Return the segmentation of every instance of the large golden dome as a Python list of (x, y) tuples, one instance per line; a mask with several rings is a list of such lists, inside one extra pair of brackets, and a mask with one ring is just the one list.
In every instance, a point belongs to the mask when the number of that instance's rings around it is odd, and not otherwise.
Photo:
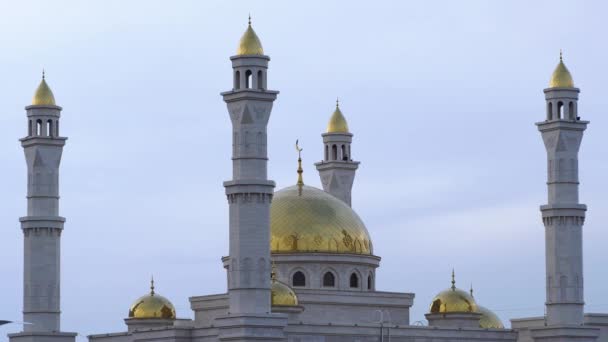
[(239, 44), (237, 51), (237, 55), (264, 55), (263, 47), (260, 40), (251, 25), (251, 18), (249, 18), (249, 23), (247, 29), (241, 38)]
[(500, 319), (495, 313), (488, 309), (482, 306), (478, 305), (477, 308), (479, 313), (483, 314), (480, 319), (480, 327), (490, 329), (504, 329), (504, 325)]
[(368, 231), (359, 217), (349, 206), (339, 199), (319, 189), (301, 184), (285, 188), (275, 193), (271, 206), (271, 253), (295, 253), (316, 252), (372, 255), (373, 251), (372, 243)]
[(445, 290), (436, 295), (433, 299), (430, 308), (430, 313), (471, 313), (478, 312), (478, 307), (474, 298), (468, 293), (455, 287), (454, 273), (452, 273), (452, 287)]
[(138, 298), (131, 306), (129, 310), (129, 318), (142, 319), (176, 319), (176, 313), (173, 304), (166, 298), (155, 293), (154, 290), (154, 282), (152, 279), (150, 294)]
[(32, 105), (56, 105), (55, 100), (53, 93), (47, 83), (46, 84), (44, 73), (41, 82), (36, 90), (32, 100)]
[(567, 68), (563, 62), (562, 56), (560, 51), (560, 60), (551, 77), (549, 84), (549, 88), (566, 87), (570, 88), (574, 87), (574, 84), (572, 76)]
[(346, 120), (339, 107), (338, 101), (336, 101), (336, 107), (331, 117), (327, 127), (327, 133), (348, 133), (349, 131), (348, 124)]

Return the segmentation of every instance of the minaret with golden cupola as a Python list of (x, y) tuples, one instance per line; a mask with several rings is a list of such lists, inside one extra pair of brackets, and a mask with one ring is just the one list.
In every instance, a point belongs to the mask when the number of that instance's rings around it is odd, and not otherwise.
[(326, 132), (322, 134), (324, 147), (324, 157), (322, 161), (315, 164), (320, 176), (322, 185), (324, 190), (334, 196), (351, 206), (351, 193), (356, 171), (359, 165), (359, 161), (352, 161), (351, 146), (353, 134), (349, 132), (348, 124), (340, 108), (338, 99), (336, 101), (336, 106), (328, 124)]
[[(548, 88), (544, 89), (546, 104), (546, 119), (536, 124), (542, 136), (547, 155), (547, 181), (548, 193), (547, 204), (540, 207), (545, 228), (546, 286), (546, 323), (548, 327), (556, 327), (553, 332), (542, 331), (538, 337), (544, 341), (562, 341), (564, 337), (572, 335), (572, 331), (563, 333), (557, 332), (565, 326), (582, 326), (584, 321), (583, 262), (583, 226), (587, 207), (579, 202), (578, 154), (583, 135), (589, 121), (581, 120), (578, 111), (578, 99), (579, 89), (575, 87), (572, 77), (565, 65), (560, 50), (560, 60), (551, 77)], [(594, 341), (593, 335), (571, 340), (584, 341)]]
[[(263, 340), (282, 340), (286, 317), (271, 314), (271, 279), (267, 276), (271, 273), (270, 258), (270, 207), (275, 185), (267, 176), (267, 128), (273, 104), (279, 92), (267, 89), (267, 77), (269, 57), (265, 55), (260, 41), (252, 27), (250, 17), (248, 26), (240, 41), (237, 54), (231, 57), (233, 72), (233, 85), (231, 90), (221, 94), (227, 106), (232, 126), (232, 163), (233, 169), (232, 180), (224, 182), (225, 189), (229, 205), (229, 245), (228, 282), (229, 316), (217, 320), (216, 325), (220, 327), (220, 335), (226, 334), (231, 341), (247, 341), (264, 336)], [(236, 326), (248, 328), (237, 329)]]
[(59, 213), (59, 169), (63, 148), (67, 138), (60, 135), (59, 126), (60, 115), (62, 108), (56, 105), (54, 95), (47, 83), (43, 72), (42, 79), (36, 91), (31, 104), (25, 108), (27, 112), (27, 135), (19, 140), (24, 150), (27, 167), (27, 215), (20, 218), (21, 226), (24, 236), (24, 258), (23, 321), (27, 322), (22, 333), (9, 335), (11, 342), (24, 341), (75, 341), (75, 333), (61, 333), (60, 320), (60, 242), (65, 220)]

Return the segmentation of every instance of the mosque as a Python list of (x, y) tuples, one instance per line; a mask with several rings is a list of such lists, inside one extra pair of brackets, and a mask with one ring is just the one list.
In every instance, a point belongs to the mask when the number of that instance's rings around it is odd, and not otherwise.
[[(97, 334), (88, 337), (91, 342), (179, 341), (206, 342), (210, 341), (371, 342), (391, 341), (402, 342), (493, 341), (518, 342), (608, 341), (608, 314), (584, 314), (582, 228), (587, 207), (578, 200), (578, 151), (587, 122), (580, 118), (577, 104), (579, 91), (561, 57), (545, 92), (546, 112), (544, 120), (536, 123), (547, 151), (548, 203), (540, 207), (546, 234), (546, 316), (512, 319), (509, 328), (490, 310), (476, 301), (472, 291), (458, 289), (454, 273), (449, 284), (433, 298), (422, 299), (424, 305), (428, 304), (427, 325), (412, 324), (409, 313), (414, 301), (414, 293), (385, 292), (377, 290), (376, 275), (380, 260), (367, 227), (351, 206), (351, 191), (359, 162), (352, 159), (353, 136), (338, 103), (322, 136), (324, 159), (315, 164), (323, 189), (305, 185), (302, 175), (302, 160), (298, 157), (298, 177), (295, 185), (276, 191), (274, 182), (267, 179), (267, 127), (273, 104), (279, 92), (267, 88), (268, 58), (250, 22), (232, 60), (232, 89), (221, 94), (226, 103), (232, 126), (232, 179), (224, 182), (229, 209), (229, 254), (221, 259), (227, 274), (226, 293), (189, 296), (193, 319), (180, 319), (170, 300), (155, 292), (153, 279), (149, 292), (125, 308), (125, 331)], [(11, 342), (74, 342), (77, 334), (60, 331), (60, 240), (65, 220), (58, 212), (59, 191), (58, 183), (61, 154), (67, 138), (60, 136), (60, 110), (44, 76), (30, 105), (26, 107), (28, 135), (20, 140), (25, 152), (28, 174), (27, 215), (20, 218), (24, 239), (24, 282), (23, 321), (33, 323), (24, 326), (24, 331), (8, 335)], [(377, 321), (372, 320), (371, 313), (377, 313)]]

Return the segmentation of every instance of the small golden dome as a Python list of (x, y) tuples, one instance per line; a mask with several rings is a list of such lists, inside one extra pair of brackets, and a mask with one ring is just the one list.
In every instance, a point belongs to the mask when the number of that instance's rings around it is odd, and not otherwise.
[(247, 29), (240, 39), (239, 46), (237, 50), (237, 55), (264, 55), (263, 47), (260, 40), (251, 25), (251, 17), (249, 17), (249, 23)]
[(563, 62), (561, 51), (560, 52), (560, 60), (551, 77), (549, 84), (549, 88), (555, 88), (562, 87), (573, 88), (574, 84), (572, 76), (567, 68)]
[(455, 287), (454, 273), (452, 273), (452, 287), (441, 292), (433, 298), (430, 308), (430, 313), (472, 313), (477, 312), (477, 305), (473, 297), (468, 293)]
[(45, 80), (44, 71), (43, 76), (41, 81), (33, 97), (32, 101), (32, 105), (56, 105), (55, 100), (53, 93), (48, 85)]
[(138, 298), (131, 306), (129, 310), (129, 318), (142, 319), (176, 319), (176, 313), (173, 304), (166, 298), (155, 293), (154, 290), (154, 282), (152, 279), (151, 284), (151, 290), (150, 294)]
[(336, 108), (331, 117), (327, 127), (327, 133), (348, 133), (349, 131), (348, 124), (339, 107), (338, 101), (336, 101)]
[(301, 253), (312, 252), (354, 254), (362, 254), (371, 255), (373, 251), (371, 239), (365, 226), (353, 209), (339, 199), (322, 190), (302, 184), (298, 184), (275, 192), (271, 206), (271, 253)]
[(298, 306), (298, 299), (296, 294), (294, 290), (286, 284), (283, 283), (273, 278), (271, 286), (271, 306)]
[(480, 321), (480, 327), (488, 329), (504, 329), (504, 325), (500, 319), (495, 313), (488, 309), (482, 306), (478, 305), (477, 308), (478, 312), (482, 314)]

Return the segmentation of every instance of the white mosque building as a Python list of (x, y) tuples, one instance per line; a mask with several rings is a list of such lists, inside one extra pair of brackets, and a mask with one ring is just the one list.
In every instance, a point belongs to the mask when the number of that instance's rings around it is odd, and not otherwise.
[[(579, 116), (577, 103), (579, 92), (561, 58), (545, 91), (546, 113), (537, 124), (547, 151), (548, 203), (540, 208), (546, 232), (546, 316), (512, 319), (508, 329), (494, 313), (477, 302), (472, 292), (459, 289), (452, 273), (451, 287), (446, 278), (446, 289), (433, 298), (421, 299), (428, 307), (427, 326), (411, 324), (409, 312), (414, 302), (414, 293), (377, 291), (376, 274), (381, 259), (374, 249), (370, 233), (361, 219), (351, 207), (351, 191), (359, 161), (354, 161), (351, 147), (353, 136), (338, 103), (322, 136), (324, 147), (323, 160), (315, 164), (324, 189), (307, 186), (302, 177), (302, 160), (298, 157), (298, 179), (293, 186), (275, 191), (275, 183), (267, 178), (267, 127), (273, 104), (279, 92), (268, 88), (267, 81), (269, 58), (264, 52), (260, 40), (249, 23), (232, 60), (232, 89), (221, 94), (226, 103), (232, 126), (232, 179), (224, 182), (229, 208), (229, 254), (221, 259), (227, 274), (227, 292), (189, 297), (194, 319), (180, 319), (170, 300), (155, 292), (153, 279), (149, 293), (135, 300), (125, 313), (125, 331), (90, 335), (90, 342), (110, 342), (161, 341), (166, 342), (267, 341), (314, 342), (380, 342), (385, 340), (399, 342), (497, 341), (522, 342), (608, 341), (608, 314), (584, 314), (582, 229), (587, 207), (578, 200), (578, 151), (587, 122)], [(25, 152), (28, 172), (27, 214), (20, 219), (24, 237), (23, 321), (33, 323), (24, 326), (24, 331), (9, 335), (10, 342), (75, 342), (76, 333), (62, 332), (60, 326), (60, 241), (65, 219), (59, 215), (59, 165), (66, 138), (60, 135), (60, 110), (44, 76), (30, 105), (26, 107), (28, 135), (20, 140)], [(381, 325), (369, 322), (370, 312), (379, 312), (392, 318)]]

